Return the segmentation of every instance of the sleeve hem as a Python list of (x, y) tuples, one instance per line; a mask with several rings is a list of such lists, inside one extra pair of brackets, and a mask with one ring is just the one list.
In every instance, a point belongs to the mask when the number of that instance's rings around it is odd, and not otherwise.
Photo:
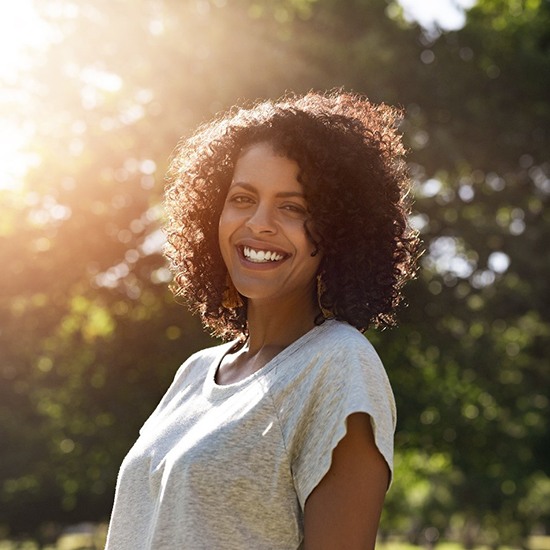
[(384, 459), (388, 467), (390, 478), (388, 485), (388, 491), (393, 481), (393, 446), (377, 427), (376, 420), (371, 411), (365, 407), (348, 411), (343, 419), (338, 425), (332, 437), (330, 452), (325, 453), (321, 458), (318, 464), (312, 467), (310, 475), (300, 483), (295, 476), (295, 484), (300, 505), (302, 510), (304, 510), (307, 499), (311, 493), (329, 471), (332, 463), (332, 458), (334, 450), (347, 433), (347, 420), (350, 415), (357, 413), (363, 413), (368, 415), (373, 429), (375, 444), (380, 453)]

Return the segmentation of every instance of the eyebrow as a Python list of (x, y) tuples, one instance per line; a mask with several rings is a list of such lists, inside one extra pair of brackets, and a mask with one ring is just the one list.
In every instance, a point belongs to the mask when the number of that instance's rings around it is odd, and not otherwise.
[[(288, 191), (278, 192), (277, 195), (278, 197), (287, 198), (293, 198), (291, 197), (301, 198), (305, 200), (305, 196), (302, 192)], [(232, 182), (231, 187), (235, 187), (238, 186), (248, 191), (253, 192), (257, 192), (256, 188), (252, 185), (248, 183), (242, 182)]]

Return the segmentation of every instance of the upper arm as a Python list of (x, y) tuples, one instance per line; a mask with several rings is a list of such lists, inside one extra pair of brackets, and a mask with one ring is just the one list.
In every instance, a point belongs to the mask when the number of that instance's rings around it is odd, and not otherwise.
[(353, 550), (374, 549), (377, 530), (383, 503), (390, 477), (388, 465), (375, 444), (373, 431), (369, 416), (364, 413), (353, 413), (347, 419), (347, 433), (333, 451), (330, 469), (306, 500), (304, 514), (304, 541), (306, 550), (340, 549)]

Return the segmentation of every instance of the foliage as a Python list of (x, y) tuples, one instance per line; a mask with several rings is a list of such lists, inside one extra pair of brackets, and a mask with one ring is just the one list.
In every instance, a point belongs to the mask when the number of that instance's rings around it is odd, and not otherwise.
[(167, 159), (179, 136), (234, 101), (341, 85), (407, 108), (403, 129), (409, 142), (417, 196), (414, 219), (427, 247), (419, 277), (409, 288), (409, 303), (398, 330), (370, 335), (382, 355), (394, 387), (399, 410), (395, 480), (383, 516), (382, 534), (407, 533), (411, 541), (429, 544), (445, 535), (460, 538), (468, 545), (523, 542), (532, 529), (550, 529), (548, 357), (550, 341), (549, 243), (550, 5), (544, 0), (482, 0), (469, 12), (466, 27), (453, 33), (428, 34), (404, 22), (396, 5), (380, 0), (315, 0), (161, 1), (95, 0), (86, 4), (48, 0), (35, 4), (58, 32), (58, 39), (4, 87), (6, 117), (32, 134), (29, 152), (41, 160), (28, 172), (22, 189), (0, 190), (0, 441), (0, 520), (15, 533), (38, 529), (48, 524), (107, 519), (118, 466), (139, 428), (168, 385), (177, 366), (193, 351), (213, 342), (166, 291), (167, 273), (159, 253), (159, 202)]
[[(429, 512), (430, 523), (442, 532), (459, 530), (467, 544), (479, 540), (495, 546), (507, 541), (520, 542), (538, 522), (548, 522), (548, 507), (527, 510), (520, 503), (534, 498), (533, 488), (546, 486), (548, 467), (548, 368), (550, 319), (547, 246), (550, 165), (548, 161), (550, 110), (547, 100), (550, 89), (549, 3), (535, 2), (481, 2), (469, 14), (465, 29), (442, 36), (430, 46), (434, 58), (423, 56), (430, 60), (432, 93), (419, 110), (426, 145), (414, 156), (420, 166), (414, 168), (419, 182), (417, 209), (427, 247), (423, 274), (411, 293), (411, 306), (404, 331), (396, 338), (409, 340), (397, 349), (403, 351), (414, 374), (398, 369), (393, 376), (400, 396), (402, 421), (399, 439), (414, 449), (442, 453), (451, 459), (446, 484), (458, 506), (451, 505), (434, 490), (431, 496), (438, 512)], [(406, 385), (400, 376), (409, 376)]]

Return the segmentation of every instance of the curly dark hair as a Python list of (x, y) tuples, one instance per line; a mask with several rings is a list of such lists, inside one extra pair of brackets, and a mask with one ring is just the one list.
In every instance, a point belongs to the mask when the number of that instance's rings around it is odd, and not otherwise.
[(222, 259), (218, 242), (218, 223), (237, 159), (244, 148), (253, 144), (267, 142), (279, 153), (297, 162), (299, 166), (299, 180), (303, 187), (316, 237), (315, 244), (323, 253), (320, 271), (325, 288), (319, 303), (337, 319), (344, 320), (364, 332), (371, 325), (383, 327), (395, 324), (395, 310), (401, 301), (403, 284), (414, 275), (417, 257), (418, 237), (408, 223), (410, 182), (404, 159), (405, 151), (397, 127), (402, 111), (384, 104), (375, 104), (360, 95), (339, 90), (325, 93), (311, 92), (303, 96), (289, 95), (275, 101), (262, 101), (247, 107), (235, 108), (199, 128), (193, 136), (179, 144), (174, 153), (166, 178), (167, 183), (165, 196), (167, 244), (165, 250), (174, 278), (172, 289), (176, 296), (183, 297), (192, 310), (199, 313), (205, 325), (222, 338), (244, 337), (247, 333), (246, 302), (240, 307), (228, 308), (223, 305), (223, 293), (227, 286), (227, 270)]

